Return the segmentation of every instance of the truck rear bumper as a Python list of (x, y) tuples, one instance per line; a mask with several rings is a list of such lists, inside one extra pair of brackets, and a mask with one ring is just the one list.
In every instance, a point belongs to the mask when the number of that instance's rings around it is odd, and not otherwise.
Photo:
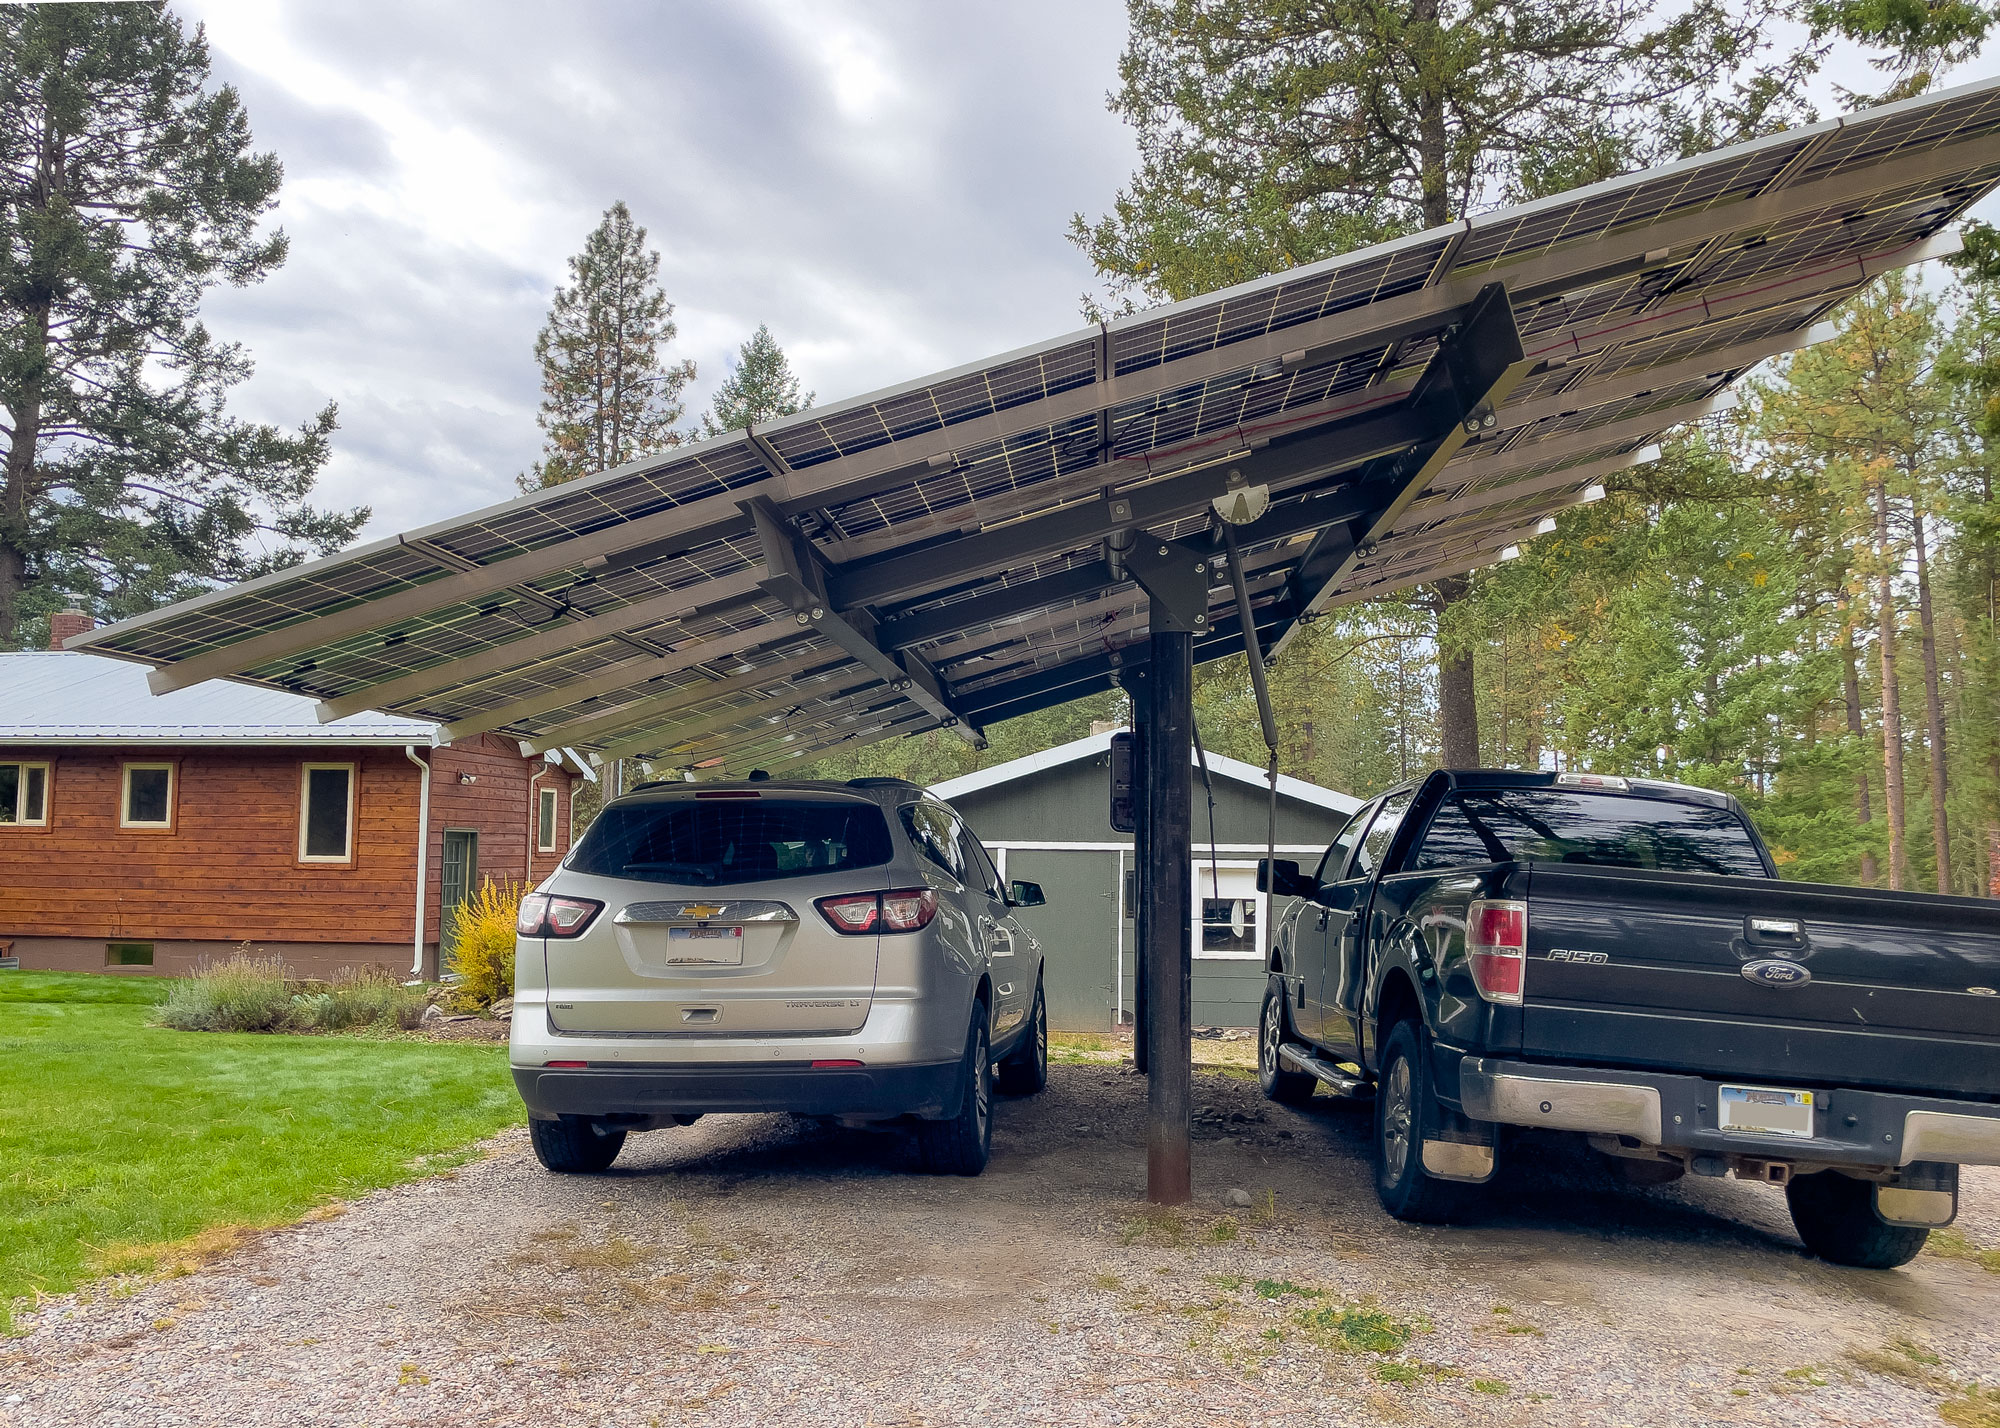
[(910, 1115), (936, 1118), (957, 1109), (963, 1062), (956, 1060), (939, 1064), (825, 1067), (726, 1063), (651, 1065), (623, 1063), (556, 1068), (517, 1066), (512, 1069), (520, 1093), (532, 1116), (653, 1116), (728, 1113), (793, 1112), (802, 1114), (879, 1117)]
[(1858, 1090), (1816, 1088), (1815, 1135), (1805, 1138), (1717, 1129), (1718, 1083), (1704, 1078), (1588, 1067), (1551, 1066), (1467, 1056), (1459, 1062), (1459, 1100), (1467, 1117), (1497, 1123), (1627, 1137), (1638, 1145), (1787, 1161), (1896, 1167), (1919, 1161), (1958, 1164), (2000, 1164), (2000, 1105)]

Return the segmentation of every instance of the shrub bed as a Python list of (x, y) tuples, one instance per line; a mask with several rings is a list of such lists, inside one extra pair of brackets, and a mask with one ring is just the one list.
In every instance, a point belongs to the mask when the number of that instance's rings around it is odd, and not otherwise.
[(202, 964), (191, 977), (173, 983), (155, 1015), (157, 1024), (177, 1030), (254, 1032), (333, 1031), (369, 1026), (410, 1030), (418, 1027), (428, 1002), (425, 993), (378, 971), (344, 971), (328, 982), (302, 981), (289, 977), (281, 959), (257, 956), (248, 949), (225, 960)]

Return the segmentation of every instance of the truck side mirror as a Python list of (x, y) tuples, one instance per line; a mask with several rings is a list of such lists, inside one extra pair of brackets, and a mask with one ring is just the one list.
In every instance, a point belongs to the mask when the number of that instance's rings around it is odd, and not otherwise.
[(1304, 898), (1314, 896), (1318, 891), (1317, 881), (1302, 873), (1297, 862), (1290, 860), (1278, 860), (1260, 859), (1258, 863), (1257, 886), (1258, 891), (1284, 896)]
[(1009, 882), (1007, 899), (1010, 906), (1021, 907), (1043, 906), (1046, 902), (1042, 887), (1039, 883), (1021, 880)]

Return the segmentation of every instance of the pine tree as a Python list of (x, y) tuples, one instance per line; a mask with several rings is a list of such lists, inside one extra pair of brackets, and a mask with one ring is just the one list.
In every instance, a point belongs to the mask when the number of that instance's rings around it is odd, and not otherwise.
[(41, 617), (72, 600), (114, 619), (344, 546), (369, 516), (367, 510), (320, 511), (308, 503), (336, 421), (330, 404), (292, 434), (226, 416), (225, 397), (252, 372), (248, 354), (211, 334), (198, 318), (201, 299), (214, 284), (253, 285), (284, 262), (287, 238), (259, 226), (275, 205), (283, 171), (274, 155), (254, 153), (248, 120), (233, 88), (213, 85), (203, 30), (188, 31), (162, 4), (25, 5), (0, 8), (0, 408), (4, 408), (4, 474), (0, 476), (0, 647), (41, 638)]
[(542, 371), (543, 396), (537, 420), (545, 436), (542, 458), (517, 480), (524, 492), (552, 486), (672, 448), (685, 438), (678, 426), (686, 411), (680, 394), (697, 373), (693, 360), (667, 363), (662, 350), (678, 336), (673, 310), (658, 282), (660, 258), (622, 200), (613, 204), (569, 264), (570, 284), (558, 289), (533, 351)]
[(760, 324), (754, 335), (742, 345), (729, 376), (716, 391), (710, 412), (702, 417), (706, 435), (713, 437), (809, 409), (816, 394), (801, 391), (801, 384), (766, 325)]

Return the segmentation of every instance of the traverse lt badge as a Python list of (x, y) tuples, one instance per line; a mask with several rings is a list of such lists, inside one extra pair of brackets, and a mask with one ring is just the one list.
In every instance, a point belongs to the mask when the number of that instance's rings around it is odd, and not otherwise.
[(1795, 962), (1782, 959), (1760, 959), (1741, 966), (1741, 974), (1747, 979), (1758, 984), (1775, 987), (1802, 986), (1811, 981), (1811, 974), (1807, 968)]

